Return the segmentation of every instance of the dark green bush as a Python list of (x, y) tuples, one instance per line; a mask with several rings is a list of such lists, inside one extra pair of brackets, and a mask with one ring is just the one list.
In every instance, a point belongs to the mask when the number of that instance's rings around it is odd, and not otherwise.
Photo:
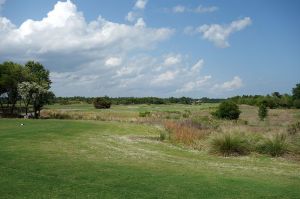
[(287, 152), (287, 148), (286, 135), (284, 134), (276, 134), (274, 137), (266, 139), (263, 142), (259, 144), (257, 148), (258, 152), (265, 154), (268, 154), (274, 157), (282, 155)]
[(225, 101), (220, 104), (217, 110), (213, 113), (212, 112), (213, 116), (214, 116), (221, 119), (236, 120), (238, 119), (241, 112), (240, 111), (238, 105), (231, 101)]
[(95, 98), (95, 99), (93, 103), (95, 108), (98, 109), (109, 109), (111, 106), (111, 99), (110, 101), (109, 97), (99, 97)]
[(238, 134), (220, 134), (222, 135), (215, 136), (211, 141), (211, 151), (214, 152), (219, 153), (225, 156), (234, 155), (245, 155), (249, 153), (250, 151), (250, 145), (248, 142), (242, 135)]

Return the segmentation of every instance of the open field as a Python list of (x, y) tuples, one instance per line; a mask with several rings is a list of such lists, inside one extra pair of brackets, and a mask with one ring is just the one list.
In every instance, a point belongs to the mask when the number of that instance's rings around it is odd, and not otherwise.
[[(1, 188), (0, 192), (1, 198), (184, 198), (298, 198), (300, 193), (300, 166), (298, 162), (287, 161), (283, 159), (264, 156), (226, 157), (212, 156), (200, 151), (190, 150), (164, 142), (158, 141), (159, 133), (158, 127), (146, 125), (114, 122), (54, 120), (32, 120), (0, 119), (0, 184)], [(25, 123), (24, 127), (19, 125)]]
[[(267, 155), (252, 153), (246, 156), (226, 157), (210, 154), (207, 149), (207, 140), (200, 140), (201, 148), (191, 147), (166, 140), (160, 141), (160, 134), (165, 131), (162, 123), (151, 123), (158, 113), (177, 114), (175, 118), (165, 118), (164, 121), (178, 121), (189, 118), (206, 119), (217, 104), (187, 105), (147, 105), (113, 106), (111, 110), (97, 110), (87, 104), (48, 106), (45, 111), (62, 112), (71, 115), (75, 113), (84, 115), (103, 114), (104, 119), (113, 112), (117, 115), (121, 114), (123, 118), (137, 118), (132, 122), (120, 121), (93, 121), (83, 117), (76, 120), (40, 120), (0, 119), (0, 198), (184, 198), (298, 198), (300, 194), (300, 166), (297, 155), (291, 159), (289, 155), (273, 158)], [(267, 121), (259, 121), (257, 117), (257, 108), (249, 106), (241, 106), (242, 113), (239, 122), (217, 121), (220, 131), (239, 131), (266, 134), (272, 134), (286, 131), (287, 126), (299, 120), (299, 110), (276, 109), (270, 111)], [(295, 143), (293, 150), (299, 151), (299, 136), (293, 139)], [(149, 117), (138, 117), (141, 111), (148, 111), (152, 113)], [(145, 123), (140, 123), (138, 119), (145, 119)], [(190, 113), (187, 117), (182, 117), (184, 113)]]

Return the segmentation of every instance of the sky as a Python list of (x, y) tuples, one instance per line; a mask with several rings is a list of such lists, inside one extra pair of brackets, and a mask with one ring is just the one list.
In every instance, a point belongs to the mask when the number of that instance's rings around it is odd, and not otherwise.
[(218, 98), (247, 94), (269, 94), (276, 91), (283, 93), (291, 93), (291, 89), (300, 81), (300, 1), (296, 0), (141, 0), (68, 0), (61, 1), (52, 0), (0, 0), (0, 63), (9, 60), (23, 64), (30, 59), (41, 63), (49, 70), (52, 82), (51, 89), (57, 96), (137, 96), (177, 97), (184, 96), (197, 98), (204, 97)]

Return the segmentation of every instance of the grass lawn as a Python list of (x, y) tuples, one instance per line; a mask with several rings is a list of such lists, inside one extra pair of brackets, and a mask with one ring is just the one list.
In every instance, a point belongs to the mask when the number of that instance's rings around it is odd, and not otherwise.
[[(285, 159), (254, 155), (242, 157), (232, 157), (228, 158), (210, 155), (200, 151), (194, 151), (175, 146), (166, 142), (157, 141), (159, 129), (154, 126), (116, 122), (57, 120), (34, 120), (0, 119), (0, 198), (300, 198), (300, 162), (293, 162)], [(22, 122), (25, 126), (19, 126)]]

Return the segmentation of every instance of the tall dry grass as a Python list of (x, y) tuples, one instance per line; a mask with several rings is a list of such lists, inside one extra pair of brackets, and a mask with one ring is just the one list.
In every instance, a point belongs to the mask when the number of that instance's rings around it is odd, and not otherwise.
[(199, 126), (196, 125), (189, 121), (182, 121), (178, 122), (174, 121), (165, 121), (164, 124), (165, 129), (169, 132), (169, 137), (171, 141), (182, 143), (187, 145), (194, 146), (197, 141), (206, 137), (211, 132), (207, 129), (203, 129)]

